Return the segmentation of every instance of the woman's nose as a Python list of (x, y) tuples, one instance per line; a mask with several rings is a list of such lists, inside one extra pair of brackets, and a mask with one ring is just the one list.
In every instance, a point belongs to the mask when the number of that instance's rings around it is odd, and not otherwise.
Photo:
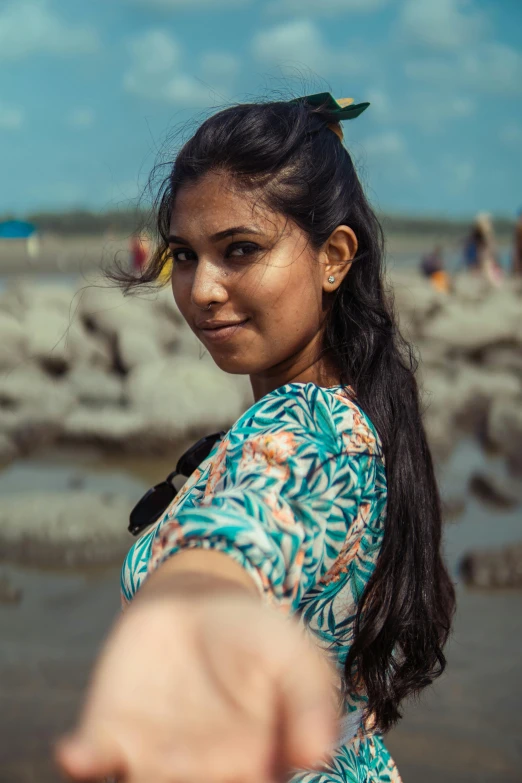
[(222, 303), (226, 301), (229, 296), (221, 278), (225, 275), (211, 263), (206, 263), (200, 259), (197, 265), (193, 281), (191, 295), (191, 300), (194, 305), (201, 309), (208, 309), (209, 305), (216, 303)]

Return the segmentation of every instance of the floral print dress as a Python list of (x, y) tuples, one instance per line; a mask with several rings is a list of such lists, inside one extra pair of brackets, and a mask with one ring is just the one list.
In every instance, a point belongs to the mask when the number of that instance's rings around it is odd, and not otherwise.
[[(229, 555), (250, 574), (264, 601), (278, 610), (294, 614), (312, 632), (342, 672), (353, 635), (357, 604), (373, 571), (382, 542), (386, 508), (386, 476), (379, 440), (373, 425), (359, 407), (348, 389), (342, 387), (322, 388), (314, 384), (290, 383), (268, 394), (248, 409), (187, 481), (163, 516), (137, 540), (127, 555), (122, 572), (122, 604), (129, 603), (143, 581), (160, 563), (181, 549), (194, 548), (216, 549)], [(291, 783), (342, 783), (400, 783), (400, 776), (380, 736), (368, 730), (361, 720), (353, 740), (336, 748), (330, 762), (319, 771), (296, 773)], [(344, 714), (361, 715), (365, 697), (345, 695)]]

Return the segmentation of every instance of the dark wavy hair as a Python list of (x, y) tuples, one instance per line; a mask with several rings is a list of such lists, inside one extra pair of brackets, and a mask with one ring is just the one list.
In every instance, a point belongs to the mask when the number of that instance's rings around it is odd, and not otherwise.
[(413, 352), (399, 332), (390, 297), (386, 296), (383, 277), (384, 245), (382, 229), (365, 196), (348, 151), (326, 124), (336, 120), (324, 106), (313, 108), (304, 101), (293, 103), (281, 101), (235, 105), (208, 118), (180, 150), (158, 194), (155, 213), (160, 243), (151, 263), (138, 278), (125, 273), (114, 277), (127, 288), (156, 281), (166, 261), (170, 219), (179, 189), (209, 172), (223, 170), (246, 188), (256, 188), (267, 208), (287, 216), (306, 233), (312, 246), (319, 249), (339, 224), (351, 226), (359, 241), (354, 263), (333, 297), (325, 322), (323, 350), (334, 358), (342, 384), (352, 387), (358, 402), (376, 427), (381, 440), (385, 460), (388, 494), (384, 539), (375, 569), (358, 606), (353, 640), (345, 666), (345, 687), (367, 696), (367, 712), (378, 729), (385, 733), (401, 716), (399, 705), (405, 697), (417, 693), (445, 670), (444, 650), (454, 610), (454, 590), (441, 556), (441, 506), (432, 460), (422, 423)]

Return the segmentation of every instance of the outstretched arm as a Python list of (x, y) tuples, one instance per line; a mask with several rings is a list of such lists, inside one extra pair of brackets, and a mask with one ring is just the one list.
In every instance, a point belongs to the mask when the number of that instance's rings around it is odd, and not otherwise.
[(250, 575), (221, 551), (181, 551), (160, 565), (149, 577), (125, 613), (117, 621), (96, 664), (82, 715), (74, 732), (57, 744), (56, 759), (62, 771), (74, 780), (85, 781), (111, 776), (121, 777), (127, 783), (213, 782), (269, 783), (293, 767), (312, 767), (328, 753), (335, 738), (334, 673), (322, 654), (295, 623), (263, 605)]

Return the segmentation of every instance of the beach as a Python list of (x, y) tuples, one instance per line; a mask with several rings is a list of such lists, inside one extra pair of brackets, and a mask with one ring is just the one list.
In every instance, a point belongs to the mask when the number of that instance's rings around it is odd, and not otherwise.
[[(154, 432), (155, 422), (145, 417), (142, 401), (153, 366), (142, 367), (133, 347), (121, 339), (131, 321), (109, 317), (112, 310), (100, 308), (98, 298), (78, 304), (74, 294), (84, 284), (91, 287), (101, 266), (127, 251), (125, 236), (44, 240), (39, 261), (30, 264), (22, 247), (0, 251), (0, 278), (5, 296), (0, 313), (18, 323), (21, 309), (48, 325), (44, 314), (59, 311), (70, 324), (73, 312), (93, 327), (89, 339), (78, 332), (74, 351), (22, 340), (22, 330), (15, 334), (28, 351), (23, 362), (3, 371), (2, 413), (4, 452), (0, 484), (3, 506), (1, 572), (13, 591), (0, 610), (0, 783), (57, 783), (59, 779), (50, 759), (50, 742), (73, 721), (94, 655), (119, 608), (119, 565), (128, 540), (124, 531), (127, 510), (151, 484), (164, 478), (199, 427), (206, 431), (217, 430), (248, 404), (246, 387), (219, 387), (230, 402), (202, 422), (197, 400), (182, 415), (186, 428), (173, 422), (166, 433)], [(476, 476), (486, 477), (493, 486), (521, 488), (516, 451), (502, 437), (515, 419), (505, 422), (501, 415), (515, 407), (522, 381), (516, 362), (518, 288), (490, 294), (466, 284), (452, 300), (441, 299), (418, 276), (414, 266), (427, 240), (394, 238), (389, 250), (401, 320), (421, 347), (421, 376), (432, 397), (427, 411), (428, 427), (448, 511), (445, 529), (445, 554), (458, 590), (458, 610), (445, 675), (414, 704), (405, 705), (405, 717), (387, 739), (405, 783), (508, 783), (519, 780), (522, 761), (520, 701), (521, 697), (522, 589), (515, 587), (472, 587), (462, 580), (458, 566), (469, 551), (494, 549), (522, 541), (522, 507), (515, 497), (501, 503), (478, 496)], [(172, 362), (178, 384), (196, 372), (208, 373), (209, 385), (225, 383), (193, 349), (175, 316), (162, 299), (155, 305), (161, 327), (146, 321), (155, 335), (154, 360), (160, 367)], [(83, 537), (77, 550), (53, 525), (52, 503), (63, 500), (60, 510), (79, 495), (114, 508), (114, 518), (104, 526), (112, 557), (104, 563), (96, 531), (103, 528), (103, 519), (94, 521), (91, 533), (79, 518), (63, 523)], [(37, 426), (28, 412), (33, 402), (14, 410), (12, 394), (24, 394), (30, 377), (49, 407)], [(31, 496), (38, 499), (42, 511), (40, 528), (32, 527), (33, 543), (22, 535), (23, 511)], [(487, 328), (452, 327), (469, 308)], [(6, 509), (21, 514), (18, 530), (11, 529)], [(145, 323), (142, 303), (125, 318)], [(150, 435), (144, 455), (139, 453), (135, 443), (143, 444), (144, 431)], [(101, 382), (92, 389), (86, 377), (97, 372)], [(28, 445), (28, 434), (38, 434), (38, 445)], [(457, 245), (452, 239), (447, 251), (456, 255)], [(477, 433), (487, 431), (487, 449)], [(52, 407), (59, 388), (60, 407)], [(115, 371), (113, 349), (120, 363)], [(70, 301), (67, 315), (60, 309)]]

